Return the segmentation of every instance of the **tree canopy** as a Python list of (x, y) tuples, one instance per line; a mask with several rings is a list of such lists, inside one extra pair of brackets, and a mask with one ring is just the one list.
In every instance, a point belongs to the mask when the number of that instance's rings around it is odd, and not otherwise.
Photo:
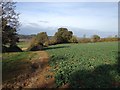
[(19, 41), (19, 39), (17, 35), (17, 31), (19, 24), (18, 17), (19, 19), (19, 14), (15, 12), (15, 6), (16, 8), (15, 3), (16, 2), (0, 2), (0, 6), (2, 6), (2, 15), (0, 15), (2, 22), (2, 46), (8, 45), (9, 46), (14, 46), (17, 44), (15, 43)]
[(73, 32), (72, 31), (68, 31), (68, 29), (66, 28), (60, 28), (59, 27), (58, 32), (56, 32), (54, 36), (56, 40), (57, 43), (68, 43), (71, 38), (72, 38)]
[(29, 47), (28, 46), (28, 50), (32, 51), (36, 50), (34, 51), (39, 50), (43, 49), (43, 47), (46, 41), (48, 41), (48, 36), (46, 32), (42, 32), (40, 33), (39, 33), (33, 38)]

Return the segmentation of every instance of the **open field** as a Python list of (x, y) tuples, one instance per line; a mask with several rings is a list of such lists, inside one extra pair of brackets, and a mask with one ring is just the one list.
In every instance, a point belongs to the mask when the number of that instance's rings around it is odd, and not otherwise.
[(118, 29), (118, 6), (119, 2), (91, 2), (86, 0), (86, 2), (78, 2), (76, 1), (72, 2), (68, 0), (64, 2), (59, 1), (55, 2), (39, 2), (35, 3), (31, 2), (32, 0), (28, 2), (19, 2), (12, 0), (5, 2), (3, 0), (0, 2), (1, 10), (2, 14), (0, 15), (1, 19), (1, 34), (0, 32), (1, 44), (0, 62), (1, 70), (2, 74), (0, 79), (2, 82), (0, 86), (2, 90), (7, 89), (13, 90), (18, 88), (19, 90), (23, 90), (27, 88), (33, 89), (39, 89), (54, 88), (58, 89), (71, 88), (104, 88), (120, 88), (120, 54), (118, 42), (120, 45), (120, 37)]
[(118, 43), (116, 42), (107, 42), (102, 43), (97, 43), (79, 44), (64, 44), (53, 46), (51, 46), (45, 51), (49, 52), (51, 58), (50, 63), (53, 68), (54, 72), (55, 72), (56, 84), (58, 87), (62, 85), (66, 85), (66, 84), (71, 87), (77, 88), (80, 87), (84, 88), (85, 87), (120, 87), (120, 73), (118, 73), (119, 71), (119, 64), (120, 64), (118, 60)]
[[(30, 74), (31, 72), (31, 66), (33, 62), (38, 63), (42, 61), (43, 62), (46, 60), (44, 54), (45, 53), (49, 54), (48, 55), (47, 58), (49, 62), (50, 66), (49, 67), (48, 63), (45, 69), (44, 67), (41, 75), (40, 70), (39, 74), (36, 76), (38, 77), (39, 77), (38, 81), (32, 81), (33, 84), (34, 82), (34, 85), (30, 86), (36, 87), (35, 84), (41, 82), (42, 84), (41, 79), (44, 83), (45, 81), (45, 77), (51, 77), (55, 76), (55, 81), (56, 85), (54, 86), (54, 84), (49, 84), (52, 85), (53, 85), (53, 87), (62, 87), (60, 86), (67, 87), (71, 87), (75, 88), (82, 87), (82, 88), (89, 87), (120, 87), (120, 68), (119, 70), (120, 63), (118, 55), (118, 42), (103, 42), (99, 43), (89, 43), (81, 44), (83, 43), (75, 44), (60, 44), (47, 47), (44, 51), (23, 52), (11, 53), (3, 53), (3, 82), (10, 81), (8, 80), (12, 80), (14, 81), (18, 75), (23, 74), (23, 75), (26, 73)], [(27, 44), (26, 46), (24, 42), (21, 47), (23, 48), (27, 48)], [(54, 83), (54, 78), (51, 79), (50, 82)], [(48, 84), (42, 85), (46, 87), (47, 87)], [(42, 87), (41, 86), (39, 83), (38, 87)], [(42, 57), (45, 59), (40, 59), (40, 57)], [(56, 75), (53, 75), (53, 71), (54, 73)], [(40, 77), (44, 76), (44, 78), (42, 78)], [(35, 76), (31, 78), (35, 78)], [(49, 68), (49, 70), (47, 69), (46, 68)]]

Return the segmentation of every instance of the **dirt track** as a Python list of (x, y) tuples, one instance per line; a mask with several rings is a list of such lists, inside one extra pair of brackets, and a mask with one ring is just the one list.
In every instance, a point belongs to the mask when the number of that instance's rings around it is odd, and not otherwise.
[(29, 84), (27, 84), (29, 85), (25, 87), (28, 88), (53, 88), (54, 86), (54, 82), (55, 80), (53, 76), (54, 75), (53, 72), (50, 71), (51, 68), (48, 63), (49, 59), (48, 53), (44, 51), (38, 51), (39, 54), (40, 52), (40, 56), (41, 56), (38, 61), (34, 61), (36, 62), (40, 62), (42, 65), (42, 67), (40, 71), (39, 70), (37, 71), (35, 76), (31, 78), (31, 80)]
[(54, 88), (55, 86), (55, 84), (54, 73), (50, 71), (51, 68), (48, 63), (49, 61), (49, 57), (47, 52), (45, 51), (37, 51), (32, 53), (37, 53), (39, 57), (35, 60), (31, 60), (32, 69), (31, 67), (30, 71), (31, 69), (31, 72), (27, 73), (24, 75), (20, 75), (17, 77), (16, 78), (13, 82), (12, 80), (12, 84), (11, 81), (3, 84), (3, 88)]

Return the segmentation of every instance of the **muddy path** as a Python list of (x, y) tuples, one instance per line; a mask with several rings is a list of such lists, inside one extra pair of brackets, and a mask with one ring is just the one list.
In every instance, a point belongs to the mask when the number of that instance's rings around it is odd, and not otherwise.
[(37, 63), (35, 62), (40, 63), (41, 67), (38, 67), (42, 69), (36, 71), (35, 74), (35, 76), (31, 78), (29, 83), (28, 84), (25, 88), (54, 88), (55, 87), (55, 83), (54, 74), (55, 73), (51, 72), (51, 68), (48, 62), (50, 61), (48, 60), (50, 60), (47, 52), (45, 51), (41, 51), (37, 53), (40, 53), (40, 57), (41, 56), (38, 61), (31, 62), (33, 63)]

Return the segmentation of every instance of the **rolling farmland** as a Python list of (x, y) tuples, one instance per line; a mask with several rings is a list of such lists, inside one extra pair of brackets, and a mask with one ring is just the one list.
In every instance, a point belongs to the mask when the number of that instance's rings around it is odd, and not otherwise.
[(55, 73), (56, 83), (56, 87), (58, 87), (62, 85), (69, 84), (70, 87), (78, 88), (93, 87), (120, 87), (120, 80), (119, 65), (118, 48), (118, 42), (105, 42), (101, 43), (97, 43), (79, 44), (62, 44), (48, 47), (46, 50), (50, 55), (50, 65), (52, 66), (53, 70)]
[[(118, 49), (118, 42), (99, 42), (97, 43), (89, 43), (69, 44), (60, 44), (47, 47), (42, 51), (35, 51), (29, 52), (23, 51), (25, 52), (9, 53), (3, 53), (3, 76), (4, 84), (6, 84), (6, 82), (11, 81), (8, 83), (12, 86), (16, 86), (16, 83), (12, 85), (12, 81), (15, 82), (19, 83), (19, 79), (20, 80), (23, 80), (15, 76), (19, 76), (23, 73), (31, 73), (30, 75), (34, 75), (35, 76), (31, 76), (32, 80), (39, 80), (31, 83), (28, 83), (28, 80), (25, 79), (25, 85), (27, 85), (26, 83), (30, 84), (35, 87), (46, 87), (50, 85), (50, 87), (58, 88), (65, 88), (63, 87), (72, 88), (90, 88), (94, 87), (98, 88), (98, 87), (102, 88), (107, 87), (120, 87), (120, 65)], [(36, 73), (40, 69), (39, 73), (37, 73), (37, 75), (32, 74), (31, 72), (31, 68), (32, 62), (35, 62), (36, 64), (40, 64), (42, 59), (40, 59), (41, 55), (44, 59), (44, 53), (48, 53), (48, 64), (42, 69), (43, 68), (36, 69)], [(20, 47), (26, 48), (27, 45), (26, 45), (22, 43), (23, 46)], [(47, 80), (47, 81), (43, 83), (38, 81), (41, 81), (41, 77), (42, 77), (42, 81)], [(21, 86), (24, 87), (30, 87), (30, 86)], [(40, 79), (34, 79), (37, 78), (40, 77)], [(50, 76), (49, 78), (48, 80), (48, 76)], [(23, 83), (23, 81), (20, 81), (21, 82)], [(48, 68), (50, 69), (45, 69)], [(52, 77), (51, 75), (52, 72)], [(15, 80), (13, 79), (16, 78)], [(47, 82), (48, 84), (45, 83)]]

